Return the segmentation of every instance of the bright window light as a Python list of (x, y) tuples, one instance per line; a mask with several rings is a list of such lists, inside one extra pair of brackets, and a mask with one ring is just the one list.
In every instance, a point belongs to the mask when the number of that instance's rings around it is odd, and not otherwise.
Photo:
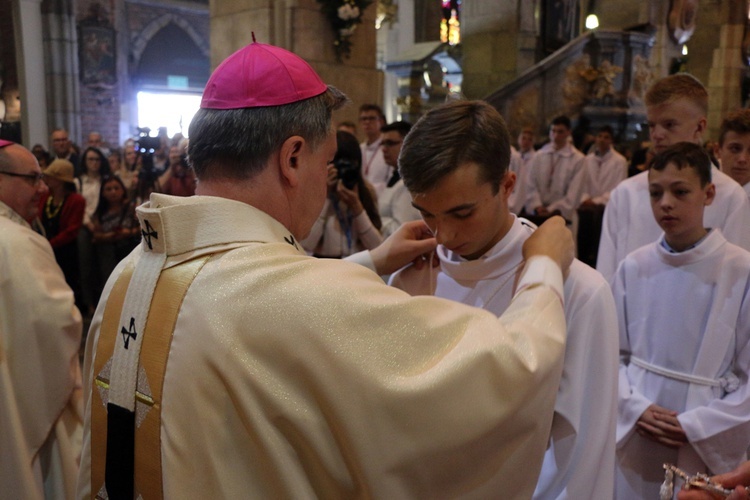
[(137, 95), (138, 109), (138, 128), (148, 127), (152, 130), (151, 135), (155, 135), (159, 127), (166, 127), (168, 136), (172, 137), (178, 132), (187, 137), (190, 123), (194, 115), (200, 107), (201, 95), (197, 94), (175, 94), (140, 91)]
[(585, 24), (586, 29), (592, 30), (598, 28), (599, 24), (598, 18), (595, 14), (591, 14), (586, 17)]

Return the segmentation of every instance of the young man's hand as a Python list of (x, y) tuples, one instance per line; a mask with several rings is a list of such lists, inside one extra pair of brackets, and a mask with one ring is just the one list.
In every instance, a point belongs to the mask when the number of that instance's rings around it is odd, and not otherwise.
[(547, 256), (557, 262), (564, 274), (566, 274), (574, 258), (574, 244), (571, 231), (567, 229), (565, 221), (562, 217), (556, 216), (544, 222), (525, 242), (523, 246), (523, 255), (525, 260), (537, 255)]
[(673, 448), (679, 448), (688, 442), (687, 437), (677, 418), (677, 413), (668, 409), (652, 403), (640, 417), (636, 423), (636, 431), (642, 436), (665, 446)]

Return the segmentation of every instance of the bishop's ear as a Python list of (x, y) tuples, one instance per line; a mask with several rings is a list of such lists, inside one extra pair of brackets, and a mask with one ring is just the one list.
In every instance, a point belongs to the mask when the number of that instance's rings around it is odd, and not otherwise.
[(279, 167), (281, 177), (292, 187), (296, 186), (299, 182), (299, 169), (301, 162), (301, 154), (305, 145), (305, 139), (300, 136), (292, 136), (285, 140), (280, 149), (279, 156)]

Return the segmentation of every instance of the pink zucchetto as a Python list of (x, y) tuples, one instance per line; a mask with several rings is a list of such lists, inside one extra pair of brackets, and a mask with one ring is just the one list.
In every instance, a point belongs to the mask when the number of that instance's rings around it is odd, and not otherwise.
[(202, 97), (201, 108), (224, 110), (284, 105), (314, 97), (325, 92), (328, 88), (308, 63), (293, 53), (278, 47), (254, 42), (231, 55), (218, 66), (209, 79)]
[(14, 142), (0, 139), (0, 149), (15, 144)]

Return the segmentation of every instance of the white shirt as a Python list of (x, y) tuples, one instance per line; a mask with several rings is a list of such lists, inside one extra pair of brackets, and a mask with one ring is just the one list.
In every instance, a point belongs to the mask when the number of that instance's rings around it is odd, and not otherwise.
[[(710, 470), (714, 473), (731, 470), (744, 460), (750, 441), (750, 389), (746, 380), (750, 369), (750, 253), (726, 241), (720, 230), (714, 229), (696, 247), (679, 253), (672, 253), (662, 245), (663, 239), (632, 252), (620, 265), (612, 286), (619, 315), (621, 351), (618, 428), (618, 498), (657, 498), (663, 475), (659, 472), (663, 462), (673, 463), (692, 473)], [(676, 412), (690, 443), (677, 450), (660, 445), (635, 433), (635, 422), (652, 402)], [(657, 367), (712, 380), (728, 379), (733, 375), (740, 378), (734, 391), (680, 380), (634, 363), (633, 357)]]
[(400, 227), (405, 222), (421, 219), (419, 211), (413, 207), (411, 195), (405, 186), (401, 178), (392, 186), (386, 188), (378, 198), (379, 211), (381, 218), (382, 226), (380, 231), (383, 237), (386, 238)]
[(516, 183), (508, 201), (510, 211), (516, 215), (520, 214), (524, 206), (526, 199), (526, 187), (529, 165), (535, 154), (534, 148), (524, 152), (520, 152), (511, 146), (511, 157), (509, 170), (516, 174)]
[[(564, 347), (564, 319), (558, 296), (550, 289), (561, 285), (560, 269), (546, 257), (533, 258), (521, 279), (522, 290), (501, 319), (485, 311), (433, 298), (413, 298), (384, 284), (378, 275), (354, 263), (307, 257), (286, 228), (265, 213), (237, 201), (201, 196), (182, 198), (153, 194), (150, 203), (138, 209), (139, 217), (158, 231), (167, 266), (221, 251), (205, 264), (185, 294), (177, 319), (164, 378), (161, 429), (164, 498), (296, 498), (369, 496), (379, 498), (489, 497), (501, 491), (513, 498), (529, 497), (546, 442)], [(148, 263), (143, 243), (116, 269), (106, 285), (89, 333), (85, 363), (86, 395), (91, 394), (92, 371), (104, 306), (114, 283), (128, 261)], [(90, 498), (90, 411), (87, 407), (78, 497)]]
[[(557, 394), (549, 444), (534, 495), (535, 499), (611, 499), (614, 483), (614, 471), (617, 370), (617, 318), (613, 299), (607, 283), (596, 271), (578, 261), (574, 261), (564, 287), (566, 317), (568, 333), (562, 380)], [(482, 308), (501, 315), (510, 304), (518, 274), (523, 262), (522, 246), (533, 230), (533, 225), (524, 219), (516, 218), (511, 229), (491, 250), (477, 260), (467, 261), (440, 246), (436, 249), (440, 260), (440, 270), (408, 267), (393, 275), (391, 284), (412, 294), (429, 294)]]
[[(597, 268), (605, 278), (611, 281), (619, 264), (627, 254), (640, 247), (655, 241), (662, 232), (654, 218), (651, 208), (648, 186), (648, 170), (624, 180), (611, 193), (610, 200), (605, 210), (597, 262)], [(712, 171), (712, 180), (716, 187), (716, 195), (712, 204), (704, 209), (704, 227), (720, 228), (727, 240), (750, 251), (750, 200), (738, 183), (714, 167)]]
[(380, 137), (370, 145), (363, 141), (360, 145), (362, 156), (362, 174), (374, 187), (378, 198), (385, 189), (392, 173), (392, 167), (387, 164), (384, 159), (381, 145), (382, 137)]
[(612, 148), (603, 155), (599, 155), (595, 152), (589, 153), (584, 159), (585, 176), (582, 187), (583, 193), (580, 200), (583, 201), (590, 198), (595, 204), (604, 205), (609, 201), (610, 193), (617, 185), (627, 177), (627, 162), (624, 156)]
[(585, 156), (570, 143), (555, 151), (553, 143), (548, 143), (537, 152), (529, 165), (529, 169), (526, 188), (526, 201), (525, 205), (527, 212), (532, 213), (538, 206), (545, 206), (550, 212), (559, 210), (564, 218), (569, 221), (573, 220), (575, 211), (579, 204), (584, 173), (583, 162)]

